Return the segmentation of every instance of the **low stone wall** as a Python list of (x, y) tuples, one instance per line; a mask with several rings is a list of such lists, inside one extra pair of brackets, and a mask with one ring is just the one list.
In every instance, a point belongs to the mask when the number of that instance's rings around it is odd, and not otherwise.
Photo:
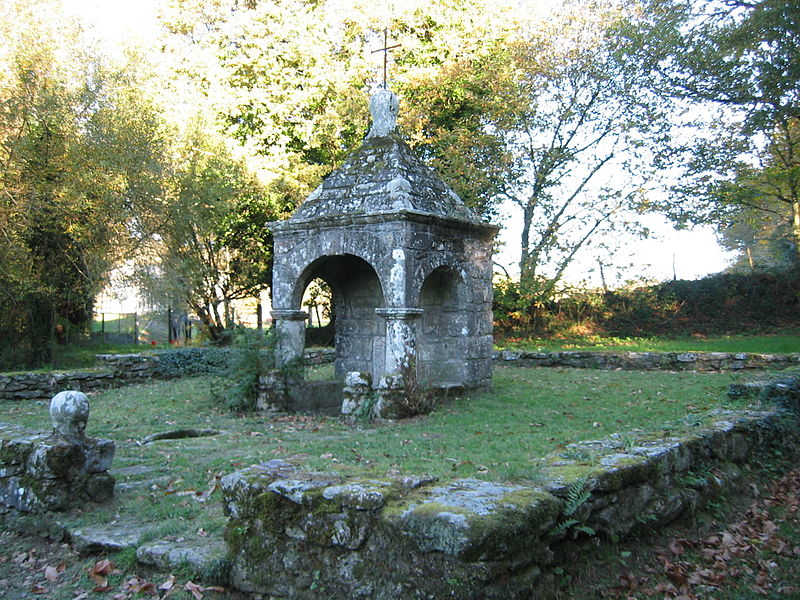
[(9, 375), (0, 375), (0, 400), (48, 400), (58, 392), (71, 389), (85, 392), (112, 386), (116, 384), (115, 374), (110, 371), (101, 371), (70, 372), (56, 373), (24, 373)]
[[(197, 360), (205, 351), (201, 348), (189, 348), (193, 356), (176, 361), (173, 351), (168, 361), (157, 353), (141, 354), (97, 355), (106, 368), (99, 370), (77, 372), (0, 374), (0, 400), (47, 400), (60, 391), (70, 389), (86, 391), (144, 381), (155, 378), (168, 378), (210, 371), (219, 360)], [(571, 351), (551, 352), (504, 351), (494, 352), (495, 363), (531, 367), (560, 367), (635, 370), (690, 370), (703, 371), (776, 370), (800, 365), (800, 354), (704, 353), (604, 352)], [(319, 364), (332, 362), (336, 355), (332, 348), (306, 351), (306, 363)]]
[[(57, 393), (64, 390), (79, 390), (85, 392), (155, 379), (166, 379), (187, 375), (209, 372), (217, 366), (223, 354), (204, 360), (205, 348), (187, 348), (180, 352), (137, 354), (113, 354), (96, 356), (105, 368), (96, 370), (75, 372), (0, 374), (0, 400), (48, 400)], [(336, 352), (331, 349), (307, 350), (306, 357), (308, 364), (320, 364), (333, 361)], [(215, 349), (217, 353), (226, 352)]]
[(797, 426), (781, 411), (765, 412), (718, 412), (711, 423), (684, 437), (652, 440), (615, 436), (602, 440), (574, 444), (542, 461), (539, 486), (466, 479), (443, 482), (418, 477), (350, 480), (327, 474), (303, 472), (278, 459), (233, 473), (221, 480), (228, 521), (225, 537), (232, 557), (232, 584), (240, 590), (275, 597), (310, 599), (329, 597), (348, 599), (528, 599), (545, 569), (554, 567), (554, 547), (565, 539), (588, 535), (623, 536), (646, 522), (649, 527), (665, 524), (735, 484), (743, 464), (767, 445), (797, 439)]
[(747, 370), (763, 370), (782, 369), (792, 366), (800, 366), (800, 354), (769, 354), (706, 352), (667, 353), (647, 352), (612, 352), (578, 351), (538, 352), (503, 350), (494, 353), (495, 362), (521, 366), (542, 367), (560, 367), (632, 370), (666, 370), (671, 371), (692, 370), (696, 371)]
[(113, 378), (118, 382), (135, 382), (160, 377), (158, 358), (157, 354), (110, 354), (106, 355), (97, 355), (97, 359), (103, 364), (105, 368), (111, 371)]

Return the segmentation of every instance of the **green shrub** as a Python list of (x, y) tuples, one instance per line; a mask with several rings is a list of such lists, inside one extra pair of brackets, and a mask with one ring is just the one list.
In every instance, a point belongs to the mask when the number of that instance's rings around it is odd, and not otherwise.
[(246, 412), (254, 410), (256, 406), (259, 378), (265, 371), (275, 368), (274, 354), (276, 337), (273, 328), (265, 332), (241, 327), (236, 329), (226, 371), (223, 380), (216, 385), (224, 385), (224, 390), (214, 390), (214, 395), (219, 398), (224, 398), (231, 410), (239, 412)]
[(191, 375), (223, 373), (229, 368), (233, 353), (230, 348), (202, 347), (187, 347), (158, 351), (156, 354), (158, 375), (171, 378)]
[(605, 336), (636, 337), (726, 333), (753, 333), (800, 326), (800, 269), (783, 271), (746, 273), (721, 273), (691, 281), (668, 281), (656, 285), (610, 290), (585, 289), (563, 290), (557, 299), (543, 300), (534, 289), (508, 279), (495, 284), (494, 312), (495, 326), (501, 335), (582, 336), (597, 334)]

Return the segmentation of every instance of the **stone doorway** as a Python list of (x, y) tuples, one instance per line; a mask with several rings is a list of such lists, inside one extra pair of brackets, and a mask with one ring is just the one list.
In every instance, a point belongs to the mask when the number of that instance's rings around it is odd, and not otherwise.
[(377, 308), (384, 306), (383, 290), (375, 269), (365, 260), (355, 255), (345, 254), (321, 257), (309, 264), (298, 279), (294, 296), (299, 299), (296, 304), (298, 308), (306, 288), (315, 278), (327, 283), (332, 292), (331, 303), (332, 319), (334, 326), (334, 345), (336, 352), (334, 367), (336, 379), (343, 379), (345, 374), (350, 371), (371, 372), (375, 378), (380, 375), (374, 367), (382, 365), (384, 348), (384, 322), (376, 313)]

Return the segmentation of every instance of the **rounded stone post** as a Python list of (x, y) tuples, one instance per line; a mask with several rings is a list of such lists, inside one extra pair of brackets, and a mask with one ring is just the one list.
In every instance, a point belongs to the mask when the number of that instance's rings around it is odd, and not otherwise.
[(51, 400), (49, 410), (54, 431), (58, 435), (66, 439), (85, 439), (85, 431), (90, 409), (88, 397), (80, 391), (68, 390), (57, 393)]
[(275, 359), (278, 369), (302, 360), (305, 346), (305, 321), (308, 317), (308, 313), (300, 310), (273, 310), (271, 313), (275, 326), (277, 337), (277, 343)]

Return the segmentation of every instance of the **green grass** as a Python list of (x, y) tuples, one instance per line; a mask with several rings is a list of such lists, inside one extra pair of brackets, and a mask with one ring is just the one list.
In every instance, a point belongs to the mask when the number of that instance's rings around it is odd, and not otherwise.
[[(92, 332), (97, 333), (104, 331), (109, 334), (124, 333), (130, 333), (134, 331), (137, 325), (134, 314), (128, 314), (106, 313), (104, 323), (100, 315), (96, 315), (92, 322)], [(138, 315), (137, 319), (140, 323), (147, 317), (143, 315)]]
[(679, 338), (607, 338), (593, 335), (577, 338), (561, 339), (526, 337), (509, 337), (497, 341), (497, 347), (511, 349), (549, 351), (575, 350), (672, 352), (741, 352), (771, 354), (800, 353), (800, 332), (788, 332), (783, 334), (767, 335), (726, 335), (702, 337), (698, 336)]
[[(106, 391), (93, 396), (88, 436), (113, 438), (118, 448), (114, 463), (120, 485), (114, 502), (101, 508), (93, 507), (69, 517), (75, 525), (111, 521), (121, 513), (140, 521), (159, 525), (153, 536), (183, 536), (187, 527), (219, 533), (224, 523), (219, 501), (199, 502), (190, 492), (206, 490), (217, 475), (278, 457), (303, 468), (340, 473), (344, 475), (379, 477), (398, 474), (425, 474), (441, 478), (476, 477), (495, 480), (528, 479), (536, 477), (536, 459), (573, 441), (602, 438), (614, 432), (678, 433), (704, 418), (708, 411), (728, 404), (724, 388), (737, 377), (729, 374), (611, 372), (590, 370), (497, 368), (492, 391), (454, 399), (431, 414), (401, 422), (360, 427), (350, 426), (335, 418), (299, 415), (274, 419), (256, 415), (237, 416), (212, 399), (210, 376), (138, 385)], [(4, 421), (47, 430), (50, 426), (45, 402), (0, 402)], [(148, 434), (179, 428), (215, 428), (224, 432), (214, 437), (160, 441), (142, 446), (136, 442)]]

